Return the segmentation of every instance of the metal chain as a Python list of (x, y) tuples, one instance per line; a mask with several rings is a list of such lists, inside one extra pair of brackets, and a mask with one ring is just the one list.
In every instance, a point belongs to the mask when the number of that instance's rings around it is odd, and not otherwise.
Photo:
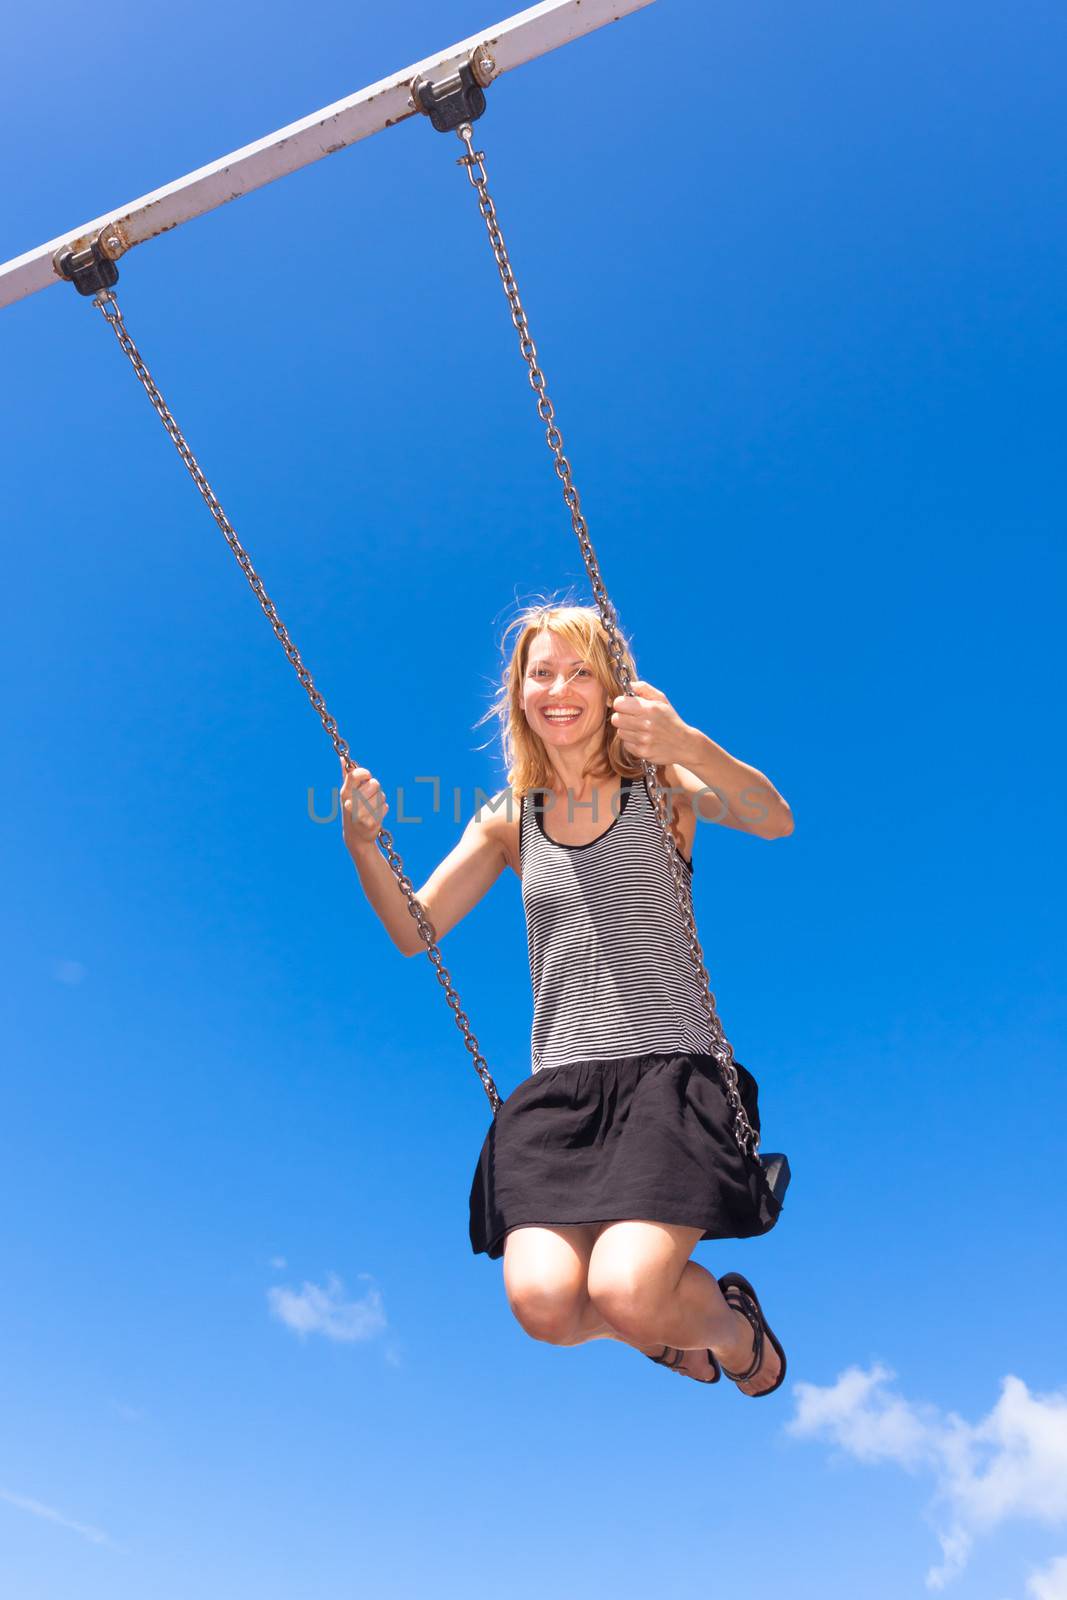
[[(208, 508), (236, 558), (343, 763), (349, 770), (355, 765), (322, 696), (302, 660), (237, 535), (128, 332), (116, 298), (109, 289), (96, 294), (93, 301), (105, 317)], [(375, 836), (417, 925), (419, 935), (436, 970), (436, 974), (490, 1102), (495, 1116), (502, 1102), (448, 972), (444, 966), (433, 928), (403, 869), (402, 858), (394, 848), (391, 834), (383, 827)]]
[[(604, 584), (581, 505), (543, 374), (492, 199), (488, 191), (484, 152), (474, 150), (472, 124), (464, 123), (456, 131), (466, 148), (466, 155), (458, 159), (478, 197), (478, 203), (519, 340), (519, 350), (528, 368), (529, 381), (536, 396), (537, 412), (545, 426), (545, 436), (579, 545), (605, 632), (616, 677), (622, 693), (631, 695), (633, 679), (625, 659), (625, 648), (620, 637), (617, 614)], [(759, 1135), (749, 1121), (741, 1097), (733, 1051), (720, 1022), (696, 930), (690, 885), (685, 881), (685, 868), (669, 826), (667, 791), (659, 785), (654, 763), (644, 760), (645, 780), (658, 816), (669, 853), (669, 864), (688, 941), (688, 949), (703, 989), (702, 1000), (712, 1030), (712, 1052), (722, 1076), (726, 1097), (734, 1117), (734, 1138), (741, 1149), (758, 1159)]]

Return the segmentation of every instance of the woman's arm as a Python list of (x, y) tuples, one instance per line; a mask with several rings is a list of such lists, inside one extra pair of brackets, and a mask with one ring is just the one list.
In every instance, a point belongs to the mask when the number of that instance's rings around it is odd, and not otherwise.
[[(433, 924), (438, 942), (461, 921), (486, 894), (508, 865), (507, 854), (501, 834), (498, 819), (488, 813), (470, 818), (458, 843), (436, 868), (417, 895)], [(418, 938), (414, 920), (408, 913), (408, 921), (415, 936), (413, 947), (404, 952), (410, 955), (419, 954), (426, 948)]]
[[(669, 781), (690, 791), (699, 817), (703, 820), (717, 821), (768, 840), (788, 836), (795, 830), (791, 808), (767, 777), (756, 768), (734, 757), (697, 728), (690, 728), (672, 771), (668, 769)], [(709, 794), (699, 792), (705, 786), (716, 792)]]
[[(484, 806), (468, 823), (458, 843), (434, 871), (416, 895), (433, 927), (437, 943), (486, 895), (507, 864), (506, 848), (497, 814)], [(345, 841), (366, 895), (397, 948), (407, 957), (422, 953), (426, 949), (395, 876), (375, 840), (388, 806), (368, 773), (362, 780), (365, 799), (362, 824), (352, 821), (352, 813), (359, 810), (358, 801), (346, 810), (342, 801)], [(353, 777), (349, 785), (352, 799), (360, 779)]]
[[(633, 694), (616, 696), (611, 720), (632, 754), (665, 766), (669, 785), (681, 788), (692, 802), (701, 820), (716, 821), (769, 840), (792, 834), (794, 825), (791, 808), (764, 773), (732, 756), (700, 730), (685, 723), (662, 692), (644, 680), (632, 680)], [(716, 792), (701, 794), (703, 787)]]

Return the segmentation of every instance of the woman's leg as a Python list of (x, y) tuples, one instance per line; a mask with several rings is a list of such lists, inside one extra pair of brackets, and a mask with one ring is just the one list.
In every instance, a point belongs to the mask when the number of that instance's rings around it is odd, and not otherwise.
[(600, 1314), (590, 1303), (586, 1286), (589, 1258), (601, 1224), (513, 1227), (505, 1237), (503, 1272), (505, 1288), (513, 1314), (530, 1337), (556, 1344), (573, 1345), (595, 1338), (613, 1336)]
[[(522, 1327), (534, 1338), (555, 1344), (571, 1346), (607, 1337), (643, 1349), (610, 1325), (589, 1298), (587, 1283), (589, 1260), (597, 1236), (609, 1223), (518, 1227), (505, 1234), (504, 1281), (511, 1309)], [(660, 1354), (663, 1340), (652, 1345), (647, 1353)]]
[[(702, 1229), (644, 1221), (626, 1220), (602, 1226), (590, 1252), (586, 1288), (592, 1306), (624, 1340), (643, 1349), (664, 1344), (689, 1351), (712, 1350), (725, 1367), (743, 1371), (751, 1362), (753, 1332), (747, 1320), (727, 1304), (712, 1273), (688, 1258), (702, 1234)], [(763, 1365), (754, 1378), (739, 1386), (748, 1394), (771, 1387), (780, 1372), (780, 1359), (767, 1340)]]

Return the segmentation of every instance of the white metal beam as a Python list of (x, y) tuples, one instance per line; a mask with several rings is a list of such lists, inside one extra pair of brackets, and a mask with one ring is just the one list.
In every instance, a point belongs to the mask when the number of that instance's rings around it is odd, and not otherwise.
[(418, 113), (409, 91), (416, 75), (435, 80), (454, 72), (475, 47), (486, 46), (495, 64), (494, 78), (649, 4), (653, 0), (546, 0), (436, 55), (419, 62), (137, 200), (66, 233), (0, 266), (0, 308), (61, 280), (52, 261), (60, 247), (83, 248), (105, 228), (118, 240), (117, 254)]

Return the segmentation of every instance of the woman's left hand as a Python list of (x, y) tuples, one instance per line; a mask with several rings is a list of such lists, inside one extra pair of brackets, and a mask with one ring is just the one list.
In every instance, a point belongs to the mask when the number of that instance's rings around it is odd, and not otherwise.
[(633, 679), (632, 684), (633, 694), (615, 697), (610, 721), (629, 751), (637, 757), (658, 764), (681, 763), (690, 729), (679, 716), (663, 693), (646, 681)]

